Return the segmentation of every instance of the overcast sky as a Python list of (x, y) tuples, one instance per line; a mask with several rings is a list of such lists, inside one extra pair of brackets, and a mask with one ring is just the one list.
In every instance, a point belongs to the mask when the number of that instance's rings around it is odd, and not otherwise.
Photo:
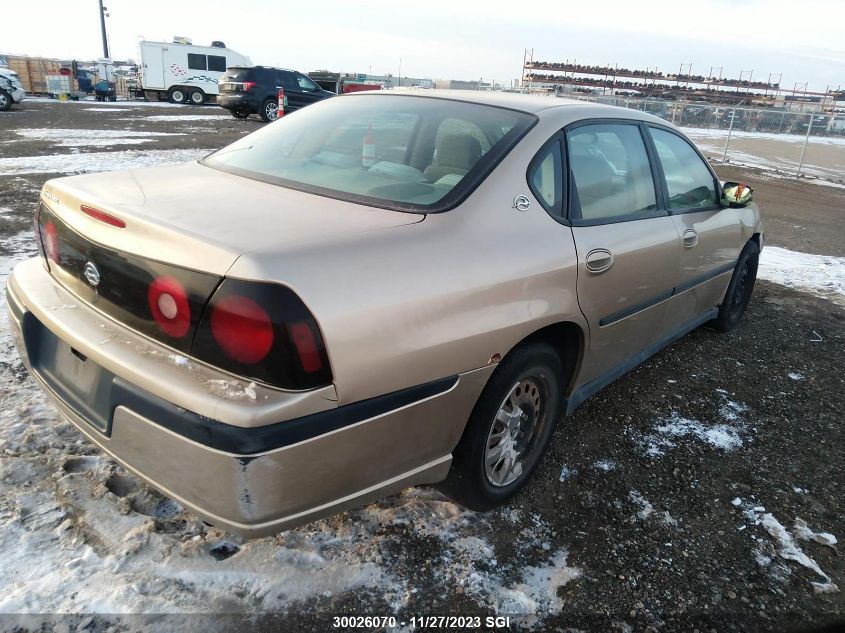
[[(188, 36), (197, 44), (219, 39), (259, 64), (289, 66), (306, 72), (317, 69), (379, 74), (399, 72), (410, 77), (496, 80), (507, 83), (520, 76), (524, 48), (534, 48), (534, 59), (552, 61), (574, 60), (590, 65), (617, 64), (631, 68), (657, 67), (664, 72), (676, 72), (681, 64), (692, 63), (692, 73), (707, 75), (712, 67), (723, 67), (723, 76), (738, 77), (741, 71), (753, 70), (753, 79), (767, 80), (769, 73), (782, 73), (782, 86), (791, 87), (797, 82), (809, 82), (811, 91), (845, 85), (845, 0), (707, 0), (663, 2), (643, 0), (533, 0), (529, 2), (488, 0), (361, 1), (317, 0), (291, 2), (283, 0), (104, 0), (110, 14), (107, 24), (113, 59), (137, 58), (138, 38), (170, 41), (174, 35)], [(102, 55), (97, 0), (17, 0), (4, 6), (0, 52), (91, 60)]]

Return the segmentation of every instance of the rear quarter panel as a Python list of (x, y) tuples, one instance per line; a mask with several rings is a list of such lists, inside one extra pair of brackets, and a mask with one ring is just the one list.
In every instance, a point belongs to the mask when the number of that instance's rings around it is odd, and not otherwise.
[[(273, 279), (291, 286), (312, 310), (325, 336), (340, 404), (349, 403), (488, 365), (495, 354), (504, 355), (516, 344), (539, 328), (561, 321), (574, 322), (587, 332), (575, 295), (577, 262), (571, 229), (553, 220), (533, 197), (526, 182), (526, 165), (555, 129), (538, 124), (463, 204), (442, 214), (429, 214), (421, 223), (386, 229), (325, 244), (317, 250), (310, 247), (290, 248), (281, 253), (268, 250), (242, 255), (227, 276), (248, 279)], [(515, 195), (528, 195), (533, 204), (524, 213), (512, 208)], [(349, 213), (357, 213), (359, 206), (349, 203)], [(314, 196), (314, 205), (324, 199)]]

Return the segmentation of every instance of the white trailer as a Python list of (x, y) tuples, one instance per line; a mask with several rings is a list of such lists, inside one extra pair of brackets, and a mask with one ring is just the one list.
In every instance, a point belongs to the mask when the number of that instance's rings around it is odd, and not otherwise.
[(193, 45), (184, 38), (180, 38), (172, 43), (156, 42), (142, 40), (139, 45), (140, 49), (140, 69), (141, 83), (145, 96), (149, 99), (169, 100), (174, 103), (188, 103), (200, 105), (209, 100), (215, 100), (218, 93), (218, 81), (228, 66), (253, 66), (250, 58), (225, 47), (222, 42), (213, 42), (211, 46), (201, 46)]

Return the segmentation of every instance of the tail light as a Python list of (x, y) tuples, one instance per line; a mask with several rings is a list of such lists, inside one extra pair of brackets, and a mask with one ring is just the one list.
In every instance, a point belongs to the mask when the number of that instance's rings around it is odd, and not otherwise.
[(316, 322), (308, 309), (293, 291), (282, 285), (225, 279), (220, 285), (206, 307), (198, 327), (191, 354), (198, 359), (236, 374), (282, 388), (296, 390), (310, 389), (331, 384), (332, 377), (323, 339)]
[(149, 287), (147, 294), (148, 305), (154, 321), (164, 333), (171, 337), (178, 339), (183, 337), (189, 332), (191, 324), (191, 312), (187, 294), (182, 284), (175, 277), (163, 276), (153, 280)]
[(272, 347), (275, 336), (272, 323), (266, 311), (252, 299), (238, 296), (231, 296), (222, 300), (213, 308), (210, 321), (212, 335), (224, 354), (236, 362), (253, 365), (265, 359)]
[(60, 256), (58, 229), (53, 221), (48, 221), (40, 226), (40, 241), (47, 260), (58, 265)]
[(243, 82), (243, 92), (247, 92), (256, 85), (256, 82), (252, 81), (245, 81), (247, 82)]

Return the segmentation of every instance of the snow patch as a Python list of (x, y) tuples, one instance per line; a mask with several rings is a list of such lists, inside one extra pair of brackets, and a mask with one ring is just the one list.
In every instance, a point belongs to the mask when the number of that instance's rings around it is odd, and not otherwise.
[(646, 499), (636, 490), (632, 490), (629, 494), (629, 499), (639, 508), (636, 514), (639, 519), (644, 520), (648, 518), (654, 511), (652, 504)]
[(793, 531), (796, 537), (802, 540), (811, 541), (836, 549), (837, 539), (833, 534), (826, 532), (815, 532), (811, 530), (803, 519), (796, 517), (793, 528)]
[(698, 421), (682, 417), (675, 412), (664, 422), (654, 428), (661, 435), (676, 438), (692, 436), (708, 444), (717, 449), (729, 451), (742, 447), (742, 441), (737, 430), (733, 427), (723, 424), (708, 426)]
[(570, 467), (564, 465), (561, 470), (560, 476), (559, 478), (559, 482), (566, 482), (577, 474), (577, 470), (568, 468)]
[(70, 147), (128, 145), (136, 145), (150, 142), (156, 137), (183, 135), (179, 133), (123, 130), (102, 130), (47, 128), (31, 128), (27, 129), (15, 130), (16, 135), (32, 140), (46, 141), (60, 147)]
[(99, 152), (4, 158), (0, 156), (0, 175), (29, 174), (43, 173), (50, 174), (66, 174), (107, 171), (138, 168), (156, 165), (174, 164), (198, 160), (212, 151), (204, 149), (173, 149), (169, 150), (126, 150), (110, 152)]
[(196, 121), (211, 120), (219, 120), (217, 121), (229, 120), (230, 117), (223, 115), (153, 115), (142, 117), (148, 121), (173, 122)]
[[(795, 541), (793, 536), (775, 517), (771, 512), (767, 512), (763, 506), (756, 506), (745, 511), (746, 518), (754, 524), (761, 526), (773, 539), (775, 553), (782, 559), (794, 562), (812, 571), (822, 578), (824, 582), (810, 581), (815, 593), (838, 593), (839, 589), (828, 574), (823, 571), (813, 558), (808, 556)], [(833, 547), (837, 541), (833, 534), (813, 532), (802, 519), (796, 518), (794, 530), (795, 536), (803, 540), (812, 540)], [(760, 566), (770, 566), (772, 557), (766, 555), (756, 548), (754, 554)], [(784, 572), (773, 568), (773, 574), (779, 580), (783, 580)]]
[(791, 379), (795, 381), (804, 380), (805, 376), (799, 372), (788, 372), (787, 376)]
[(594, 468), (605, 472), (609, 472), (615, 469), (617, 465), (614, 460), (608, 459), (600, 459), (593, 463)]
[(839, 257), (809, 254), (772, 246), (766, 246), (760, 256), (757, 278), (773, 282), (793, 289), (811, 291), (845, 304), (845, 257)]

